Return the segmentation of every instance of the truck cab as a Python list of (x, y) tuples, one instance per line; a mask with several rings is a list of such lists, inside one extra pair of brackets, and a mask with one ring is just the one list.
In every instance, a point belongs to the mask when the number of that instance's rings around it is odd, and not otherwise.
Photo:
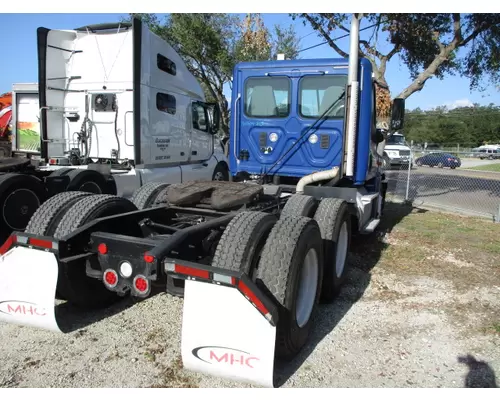
[[(274, 181), (291, 182), (316, 171), (342, 167), (344, 159), (346, 120), (345, 93), (348, 80), (348, 59), (301, 59), (277, 61), (247, 62), (237, 64), (234, 70), (232, 101), (232, 121), (230, 129), (231, 139), (229, 152), (231, 176), (247, 175), (256, 176), (268, 173), (273, 175)], [(375, 92), (371, 63), (366, 59), (360, 58), (358, 71), (360, 84), (358, 126), (355, 148), (356, 156), (353, 176), (347, 177), (355, 184), (362, 184), (372, 177), (377, 169), (376, 161), (382, 154), (377, 153), (377, 144), (374, 140), (376, 128), (375, 113)]]
[(389, 168), (396, 165), (398, 166), (411, 164), (412, 167), (413, 165), (410, 159), (411, 154), (411, 150), (406, 141), (405, 136), (397, 132), (395, 132), (386, 139), (385, 146), (384, 156), (383, 161), (384, 168)]
[(157, 180), (160, 176), (171, 184), (194, 179), (211, 180), (216, 171), (223, 171), (227, 164), (216, 135), (219, 115), (213, 104), (206, 103), (202, 87), (173, 48), (138, 19), (129, 22), (101, 24), (81, 27), (71, 30), (38, 29), (39, 79), (42, 142), (41, 157), (53, 166), (69, 166), (78, 167), (94, 164), (110, 165), (117, 172), (115, 177), (119, 194), (130, 194), (130, 189), (146, 182)]

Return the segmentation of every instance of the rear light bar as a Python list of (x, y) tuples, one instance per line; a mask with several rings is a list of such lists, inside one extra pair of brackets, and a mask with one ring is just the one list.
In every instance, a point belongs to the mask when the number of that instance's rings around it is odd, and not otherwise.
[(180, 275), (184, 278), (190, 280), (199, 280), (214, 284), (232, 287), (236, 288), (273, 326), (276, 326), (277, 320), (277, 313), (264, 303), (259, 297), (263, 297), (260, 292), (258, 288), (250, 288), (255, 285), (249, 279), (245, 279), (244, 275), (237, 277), (196, 267), (183, 265), (171, 260), (165, 262), (165, 268), (166, 272), (175, 275)]
[(0, 248), (0, 255), (3, 255), (15, 245), (40, 249), (49, 250), (59, 250), (59, 245), (57, 241), (52, 241), (38, 238), (34, 237), (30, 237), (17, 234), (12, 234)]

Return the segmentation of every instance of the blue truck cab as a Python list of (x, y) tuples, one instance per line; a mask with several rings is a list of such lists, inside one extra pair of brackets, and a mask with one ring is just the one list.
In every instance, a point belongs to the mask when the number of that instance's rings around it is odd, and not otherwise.
[[(348, 58), (325, 59), (305, 59), (238, 63), (234, 68), (232, 93), (229, 158), (231, 175), (236, 176), (242, 173), (257, 176), (265, 174), (285, 179), (300, 178), (318, 171), (341, 167), (345, 148), (345, 92), (348, 81)], [(375, 93), (371, 64), (366, 58), (359, 58), (358, 68), (359, 86), (357, 126), (354, 169), (353, 176), (343, 178), (349, 180), (352, 185), (363, 185), (377, 167), (376, 154), (372, 154), (372, 142), (376, 128), (375, 113)]]

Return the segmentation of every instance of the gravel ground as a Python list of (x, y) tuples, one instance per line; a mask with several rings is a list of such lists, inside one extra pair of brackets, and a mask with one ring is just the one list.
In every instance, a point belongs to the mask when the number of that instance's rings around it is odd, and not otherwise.
[[(316, 315), (315, 329), (306, 348), (290, 365), (276, 367), (284, 387), (497, 387), (496, 376), (500, 371), (500, 246), (499, 240), (486, 243), (482, 255), (472, 251), (477, 242), (466, 243), (461, 248), (460, 235), (451, 228), (452, 243), (442, 230), (453, 220), (457, 226), (471, 227), (470, 219), (431, 213), (413, 212), (407, 215), (398, 215), (384, 228), (387, 233), (376, 236), (358, 238), (354, 241), (350, 261), (351, 269), (348, 281), (340, 297), (334, 304), (321, 306)], [(60, 334), (0, 323), (0, 387), (249, 387), (240, 384), (183, 370), (180, 355), (180, 337), (182, 300), (161, 293), (143, 301), (126, 300), (100, 313), (76, 313), (64, 304), (57, 306), (63, 322), (71, 332)], [(490, 224), (484, 228), (481, 221), (477, 229), (486, 229), (492, 237), (500, 237), (500, 226)], [(426, 225), (425, 233), (414, 229)], [(436, 230), (439, 239), (428, 236)]]

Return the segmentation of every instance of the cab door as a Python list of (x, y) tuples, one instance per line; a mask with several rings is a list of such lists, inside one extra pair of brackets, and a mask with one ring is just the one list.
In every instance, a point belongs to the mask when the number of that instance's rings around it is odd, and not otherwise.
[(213, 176), (214, 171), (217, 161), (213, 156), (214, 138), (210, 131), (210, 121), (208, 111), (208, 105), (202, 102), (196, 101), (192, 101), (188, 111), (188, 116), (191, 122), (191, 144), (189, 161), (181, 166), (183, 182), (198, 180), (211, 180)]

